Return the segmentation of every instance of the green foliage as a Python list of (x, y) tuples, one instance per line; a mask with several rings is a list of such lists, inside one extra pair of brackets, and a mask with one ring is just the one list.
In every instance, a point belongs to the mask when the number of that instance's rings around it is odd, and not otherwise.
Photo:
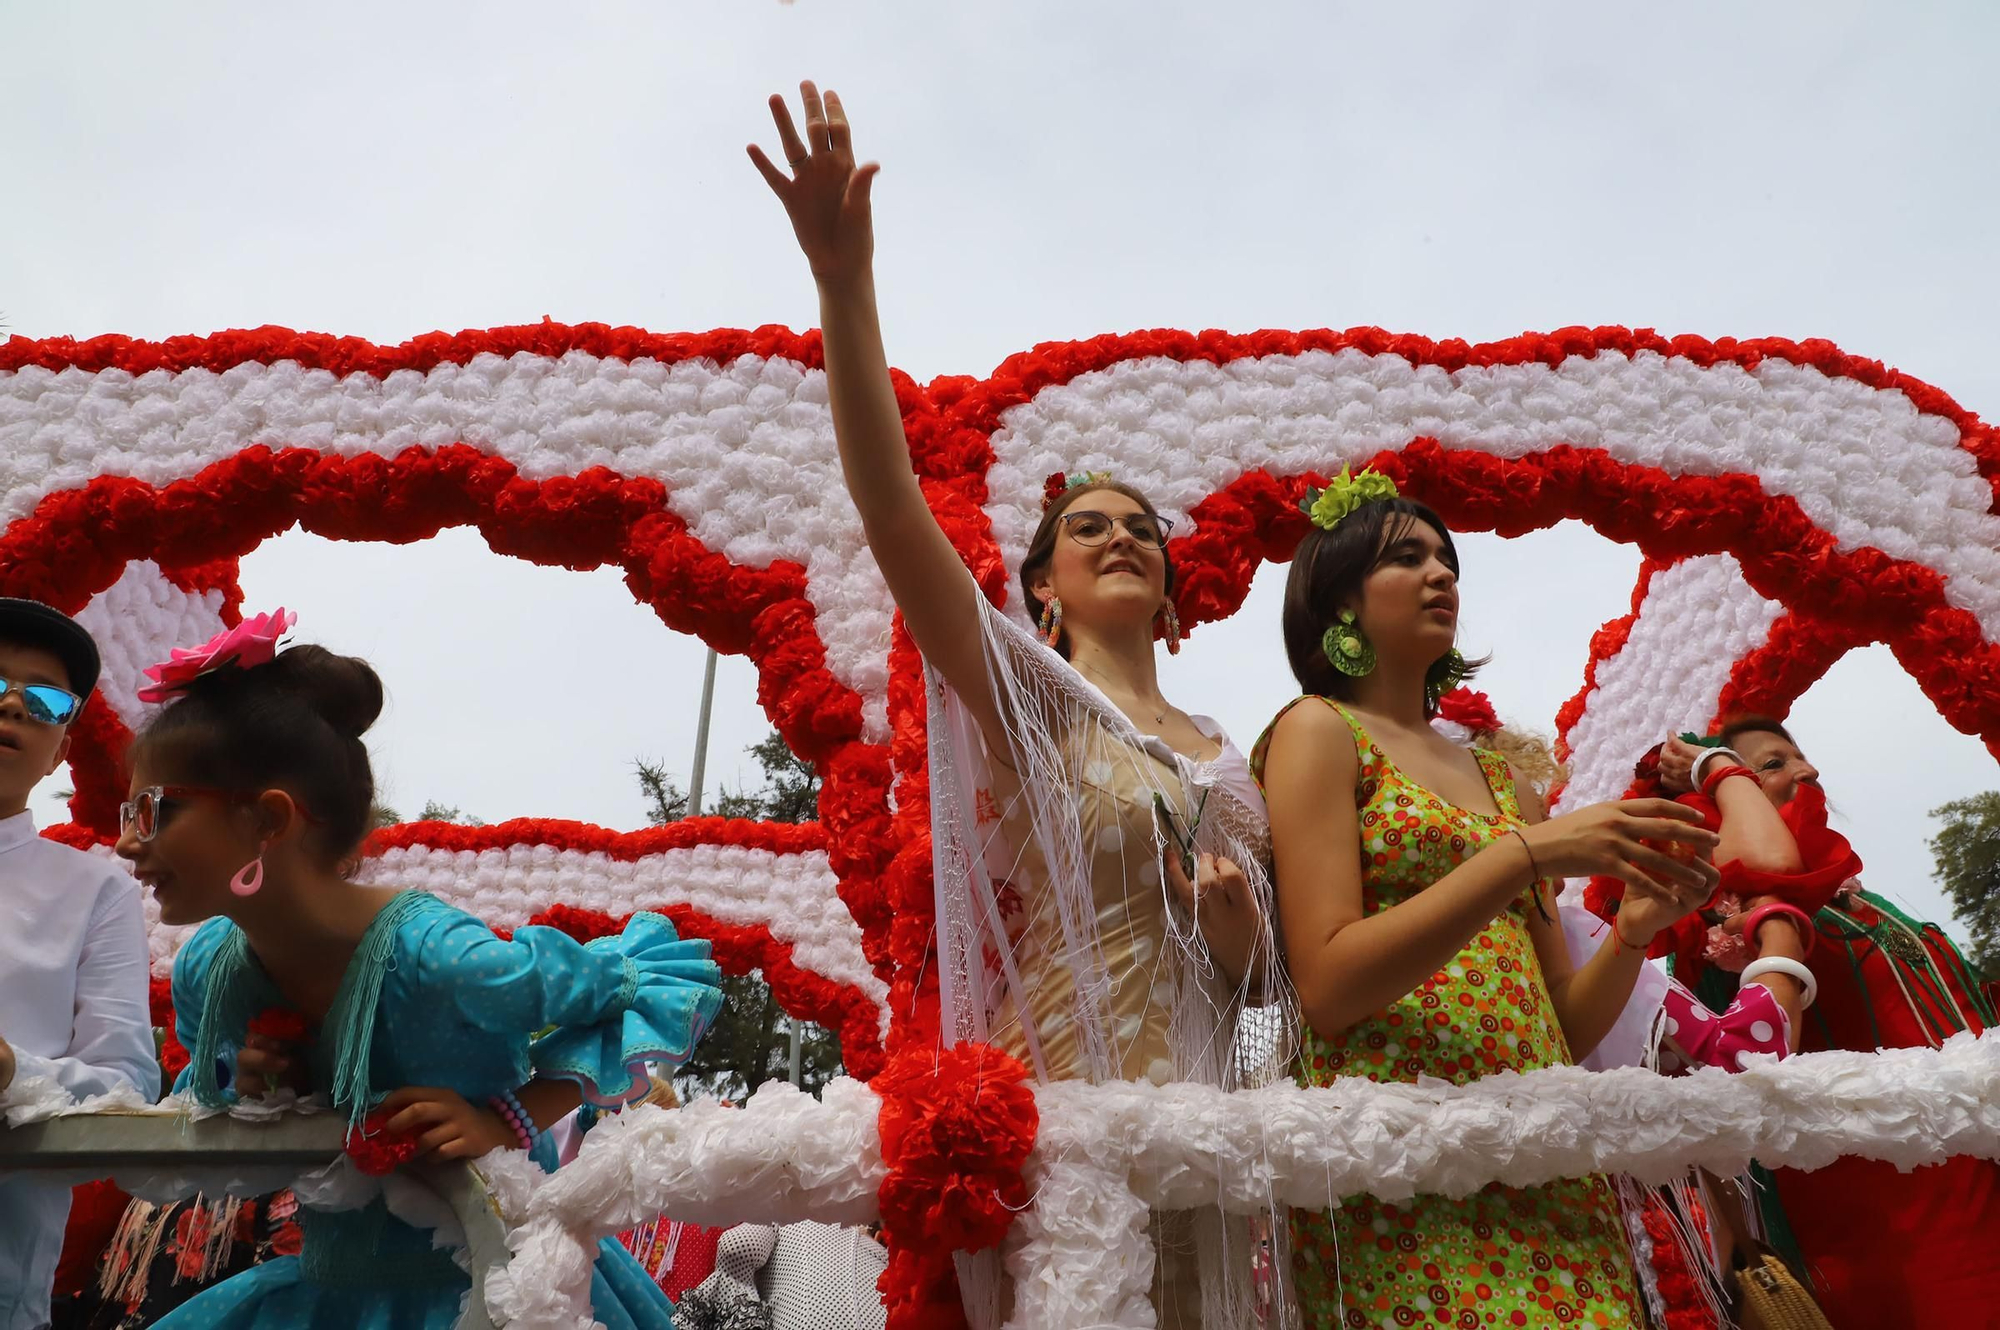
[[(767, 1080), (789, 1080), (791, 1019), (782, 1011), (759, 971), (723, 977), (725, 1002), (721, 1016), (675, 1077), (683, 1097), (712, 1096), (739, 1102)], [(791, 822), (809, 821), (817, 816), (818, 775), (812, 766), (793, 755), (775, 732), (748, 750), (763, 770), (764, 787), (749, 791), (718, 790), (703, 815)], [(688, 796), (662, 764), (638, 760), (634, 771), (647, 805), (648, 823), (661, 826), (688, 816)], [(810, 1022), (800, 1022), (800, 1086), (813, 1094), (842, 1070), (838, 1041), (832, 1033)]]
[(1944, 824), (1929, 843), (1934, 857), (1936, 877), (1952, 903), (1955, 916), (1964, 925), (1969, 936), (1967, 959), (1990, 979), (2000, 977), (2000, 791), (1990, 791), (1946, 804), (1930, 812)]

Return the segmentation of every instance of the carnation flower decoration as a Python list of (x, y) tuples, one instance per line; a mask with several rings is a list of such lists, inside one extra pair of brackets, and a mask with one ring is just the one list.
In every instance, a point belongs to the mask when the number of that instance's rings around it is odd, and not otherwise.
[(1378, 471), (1366, 469), (1357, 475), (1351, 473), (1351, 468), (1345, 468), (1322, 489), (1308, 488), (1299, 506), (1318, 528), (1331, 530), (1347, 516), (1366, 504), (1400, 497), (1394, 479)]
[(277, 655), (279, 641), (297, 621), (296, 615), (281, 607), (272, 612), (255, 615), (218, 634), (197, 648), (174, 648), (168, 661), (145, 667), (143, 673), (154, 682), (137, 690), (138, 700), (148, 703), (164, 703), (184, 693), (200, 676), (226, 667), (250, 668), (267, 663)]
[(1087, 485), (1109, 482), (1113, 479), (1110, 473), (1101, 471), (1070, 473), (1058, 471), (1045, 478), (1043, 490), (1043, 508), (1045, 512), (1070, 490)]

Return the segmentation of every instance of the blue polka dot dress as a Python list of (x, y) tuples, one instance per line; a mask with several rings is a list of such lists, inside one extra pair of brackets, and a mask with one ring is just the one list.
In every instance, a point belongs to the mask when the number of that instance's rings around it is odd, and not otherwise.
[[(552, 929), (528, 926), (504, 941), (479, 920), (424, 893), (408, 891), (386, 904), (362, 940), (310, 1051), (314, 1078), (356, 1122), (385, 1095), (408, 1086), (448, 1087), (476, 1105), (541, 1075), (576, 1080), (589, 1103), (610, 1107), (638, 1099), (647, 1089), (644, 1063), (680, 1064), (721, 1010), (720, 974), (704, 941), (683, 941), (659, 914), (635, 914), (622, 934), (581, 944)], [(421, 1230), (397, 1220), (378, 1199), (362, 1209), (337, 1213), (300, 1209), (301, 1254), (274, 1259), (208, 1289), (155, 1324), (169, 1330), (450, 1330), (471, 1287), (467, 1274)], [(252, 1017), (285, 1003), (232, 922), (216, 918), (203, 925), (176, 956), (173, 982), (177, 1027), (193, 1058), (181, 1084), (206, 1103), (228, 1103), (227, 1072)], [(592, 1288), (593, 1315), (610, 1330), (661, 1330), (672, 1325), (671, 1304), (624, 1247), (601, 1242)], [(555, 1154), (544, 1137), (534, 1157), (552, 1171)]]

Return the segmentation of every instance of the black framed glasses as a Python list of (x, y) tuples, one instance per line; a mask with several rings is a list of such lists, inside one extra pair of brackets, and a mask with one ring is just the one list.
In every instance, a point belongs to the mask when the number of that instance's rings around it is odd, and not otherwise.
[(1089, 547), (1102, 546), (1112, 538), (1116, 527), (1122, 526), (1135, 542), (1146, 549), (1163, 549), (1174, 525), (1170, 520), (1142, 512), (1115, 516), (1092, 510), (1063, 513), (1059, 519), (1070, 538), (1077, 543)]
[(67, 690), (54, 685), (25, 683), (0, 679), (0, 699), (15, 691), (20, 692), (26, 712), (32, 720), (48, 725), (63, 725), (74, 719), (81, 705), (81, 698)]

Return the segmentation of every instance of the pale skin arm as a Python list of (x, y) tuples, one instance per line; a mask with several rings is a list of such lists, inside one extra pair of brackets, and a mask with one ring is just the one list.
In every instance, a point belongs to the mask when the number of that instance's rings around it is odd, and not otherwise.
[(825, 363), (833, 422), (845, 480), (862, 522), (864, 534), (915, 644), (964, 700), (990, 741), (1004, 732), (988, 679), (975, 582), (931, 513), (913, 470), (880, 327), (872, 269), (873, 240), (870, 190), (879, 166), (854, 162), (850, 127), (837, 94), (801, 84), (804, 130), (796, 128), (782, 95), (769, 99), (781, 147), (793, 174), (779, 168), (754, 144), (747, 151), (788, 214), (818, 286)]
[[(1538, 910), (1528, 912), (1527, 925), (1559, 1023), (1574, 1060), (1586, 1057), (1613, 1027), (1631, 995), (1648, 947), (1659, 931), (1703, 904), (1712, 895), (1717, 874), (1705, 860), (1697, 865), (1705, 871), (1698, 885), (1662, 880), (1664, 891), (1650, 886), (1628, 884), (1615, 929), (1608, 932), (1599, 948), (1580, 968), (1573, 964), (1563, 928), (1556, 918), (1552, 892), (1545, 897), (1546, 919)], [(1545, 824), (1548, 814), (1540, 796), (1516, 776), (1516, 787), (1526, 824)]]
[[(1323, 1034), (1343, 1029), (1410, 993), (1449, 962), (1469, 940), (1523, 892), (1535, 875), (1522, 836), (1505, 835), (1411, 898), (1370, 916), (1363, 913), (1355, 791), (1360, 769), (1350, 729), (1332, 708), (1307, 703), (1295, 706), (1279, 721), (1268, 751), (1265, 775), (1286, 959), (1308, 1023)], [(1541, 874), (1562, 876), (1605, 873), (1664, 892), (1653, 876), (1695, 886), (1703, 874), (1639, 842), (1673, 840), (1709, 851), (1716, 838), (1698, 825), (1698, 815), (1663, 800), (1640, 800), (1594, 806), (1524, 831)]]
[(0, 1039), (0, 1092), (7, 1090), (11, 1085), (17, 1073), (17, 1060), (11, 1046), (4, 1039)]

